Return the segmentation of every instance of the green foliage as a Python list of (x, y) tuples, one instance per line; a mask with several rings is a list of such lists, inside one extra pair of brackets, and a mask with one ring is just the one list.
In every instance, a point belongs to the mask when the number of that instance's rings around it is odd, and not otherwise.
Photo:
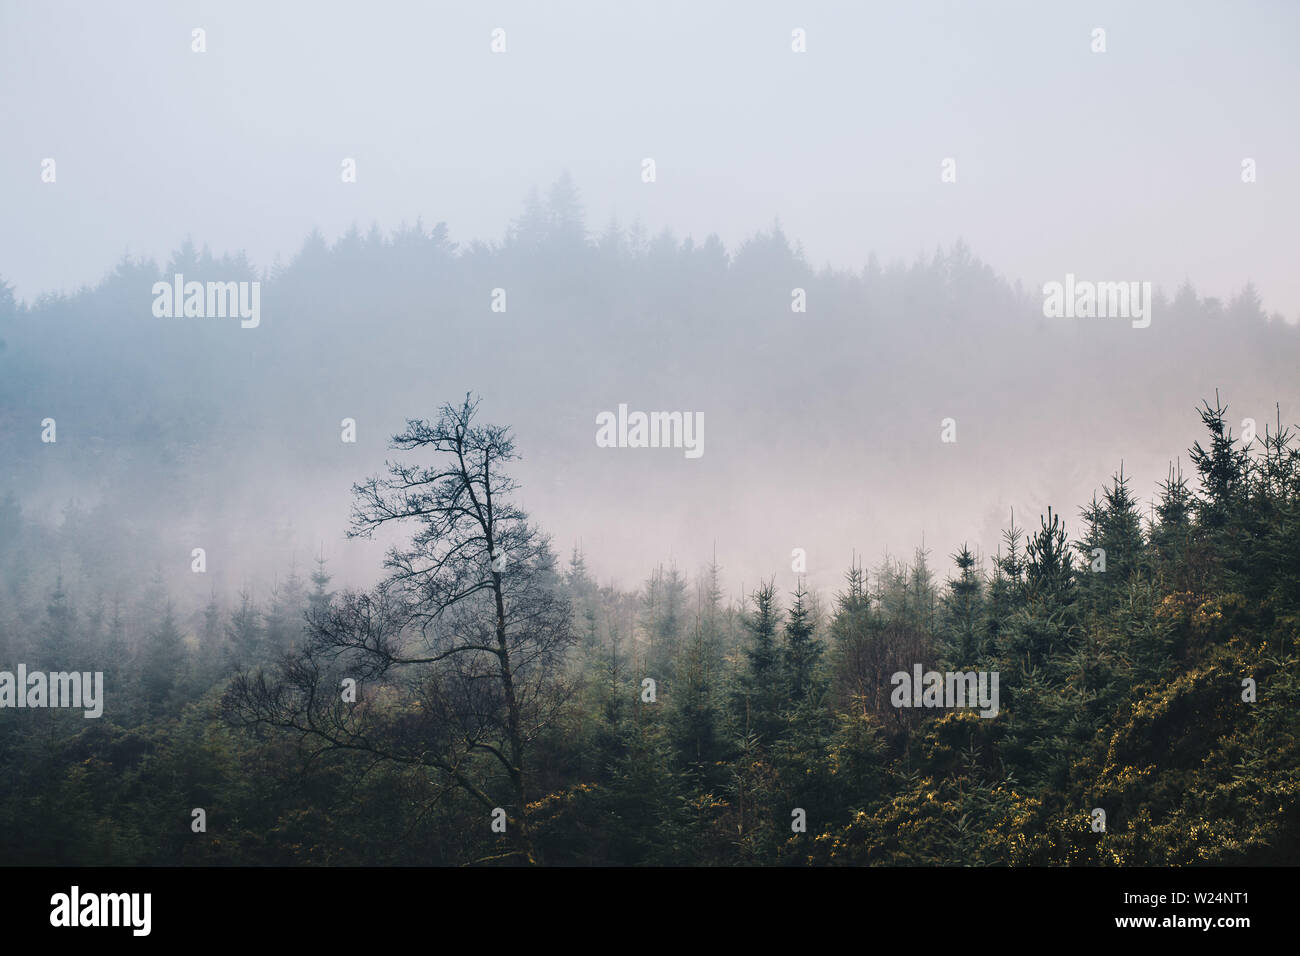
[[(1217, 865), (1294, 863), (1300, 853), (1300, 458), (1281, 422), (1248, 450), (1232, 439), (1218, 399), (1199, 413), (1211, 436), (1192, 450), (1197, 488), (1173, 468), (1157, 489), (1147, 523), (1122, 467), (1083, 510), (1080, 536), (1073, 542), (1051, 508), (1029, 536), (1012, 521), (989, 568), (963, 544), (940, 596), (920, 549), (909, 565), (888, 559), (869, 577), (855, 559), (827, 614), (800, 582), (785, 608), (768, 580), (740, 608), (725, 604), (716, 563), (692, 584), (674, 568), (658, 567), (635, 595), (596, 585), (577, 547), (562, 578), (578, 639), (564, 662), (573, 692), (544, 700), (557, 716), (531, 742), (528, 815), (538, 859), (557, 865)], [(230, 665), (262, 662), (294, 644), (302, 614), (319, 626), (339, 610), (322, 560), (306, 588), (292, 575), (262, 606), (246, 591), (232, 609), (213, 598), (192, 618), (176, 611), (157, 586), (138, 605), (79, 592), (75, 581), (51, 576), (42, 588), (13, 573), (0, 612), (9, 654), (40, 648), (50, 666), (88, 653), (119, 679), (135, 676), (134, 701), (95, 722), (67, 712), (39, 711), (0, 724), (0, 858), (15, 864), (146, 865), (324, 865), (512, 862), (509, 839), (492, 831), (482, 802), (415, 760), (381, 764), (350, 748), (310, 749), (294, 736), (226, 725), (216, 713)], [(1000, 712), (987, 720), (972, 709), (898, 709), (889, 703), (890, 675), (916, 666), (999, 673)], [(398, 682), (376, 679), (363, 704), (376, 726), (425, 727), (419, 705)], [(0, 559), (39, 533), (8, 500), (0, 505)], [(561, 215), (525, 226), (563, 232), (572, 223)], [(190, 828), (195, 807), (207, 812), (207, 833)], [(656, 678), (656, 700), (642, 699), (642, 681)], [(485, 787), (503, 783), (489, 760)]]

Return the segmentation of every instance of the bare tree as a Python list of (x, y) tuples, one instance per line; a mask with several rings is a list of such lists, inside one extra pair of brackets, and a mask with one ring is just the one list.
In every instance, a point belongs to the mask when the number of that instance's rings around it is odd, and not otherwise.
[[(245, 725), (270, 725), (299, 735), (317, 751), (361, 751), (375, 759), (435, 770), (449, 788), (457, 787), (488, 808), (507, 809), (509, 852), (500, 855), (538, 862), (528, 825), (529, 747), (567, 700), (562, 657), (573, 640), (571, 612), (548, 541), (507, 498), (517, 488), (502, 467), (517, 457), (507, 428), (473, 424), (478, 402), (467, 397), (461, 406), (444, 405), (436, 423), (413, 419), (391, 442), (395, 450), (436, 452), (436, 465), (387, 464), (387, 474), (356, 484), (351, 535), (368, 537), (387, 524), (414, 525), (409, 542), (389, 548), (386, 579), (368, 594), (351, 592), (309, 613), (307, 645), (279, 661), (273, 674), (240, 674), (226, 695), (227, 715)], [(349, 676), (363, 688), (352, 703), (339, 689)]]

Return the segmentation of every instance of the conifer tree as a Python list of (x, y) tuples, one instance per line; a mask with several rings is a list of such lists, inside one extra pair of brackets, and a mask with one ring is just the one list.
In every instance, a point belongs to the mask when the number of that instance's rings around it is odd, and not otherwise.
[(879, 694), (878, 677), (872, 665), (873, 635), (871, 625), (871, 605), (866, 571), (855, 561), (845, 574), (846, 588), (835, 596), (835, 609), (829, 626), (833, 659), (833, 696), (836, 706), (841, 712), (865, 714), (873, 710)]
[(199, 644), (198, 648), (196, 672), (201, 681), (211, 681), (220, 673), (223, 657), (223, 642), (225, 635), (222, 627), (220, 606), (214, 589), (210, 595), (209, 600), (204, 608), (198, 638)]
[(1095, 497), (1081, 512), (1085, 527), (1083, 537), (1074, 545), (1080, 556), (1077, 581), (1088, 605), (1095, 610), (1102, 610), (1112, 605), (1126, 591), (1131, 576), (1148, 567), (1145, 539), (1137, 500), (1131, 495), (1122, 465), (1119, 473), (1112, 476), (1112, 484), (1104, 489), (1101, 502)]
[(46, 608), (46, 616), (42, 626), (42, 638), (38, 654), (43, 666), (50, 671), (76, 670), (80, 669), (75, 659), (79, 644), (76, 633), (76, 613), (63, 586), (63, 578), (60, 572)]
[(1185, 590), (1187, 586), (1184, 560), (1192, 536), (1194, 498), (1181, 471), (1171, 463), (1167, 478), (1159, 484), (1157, 500), (1154, 507), (1154, 520), (1149, 532), (1155, 562), (1159, 571), (1174, 589)]
[(571, 556), (566, 573), (566, 583), (571, 593), (575, 599), (586, 599), (594, 587), (586, 567), (585, 557), (576, 543), (572, 549)]
[(993, 563), (993, 574), (989, 590), (989, 614), (987, 620), (987, 636), (990, 645), (996, 645), (1012, 611), (1024, 602), (1024, 557), (1022, 549), (1023, 530), (1015, 524), (1014, 513), (1012, 509), (1010, 526), (1002, 532), (1003, 545)]
[(1246, 450), (1238, 447), (1226, 420), (1227, 407), (1221, 404), (1216, 390), (1216, 403), (1212, 408), (1206, 400), (1198, 413), (1203, 423), (1210, 432), (1210, 445), (1208, 449), (1203, 447), (1199, 441), (1194, 443), (1190, 455), (1200, 477), (1202, 496), (1198, 503), (1198, 515), (1203, 526), (1212, 530), (1221, 528), (1226, 525), (1241, 502), (1247, 481), (1249, 456)]
[(271, 651), (288, 650), (295, 646), (303, 631), (306, 606), (306, 595), (302, 580), (292, 566), (286, 582), (274, 586), (265, 618), (265, 632), (266, 642)]
[(794, 708), (805, 701), (813, 685), (815, 673), (823, 650), (814, 637), (816, 623), (807, 605), (808, 595), (801, 578), (793, 595), (794, 601), (790, 608), (784, 630), (785, 638), (783, 660), (790, 707)]
[(107, 686), (117, 689), (121, 688), (127, 671), (129, 655), (125, 623), (121, 614), (120, 601), (115, 597), (103, 647), (103, 670)]
[(647, 639), (646, 663), (649, 668), (666, 679), (674, 675), (682, 627), (685, 620), (686, 582), (674, 565), (666, 571), (660, 564), (646, 583), (643, 601), (643, 629)]
[(1073, 582), (1072, 575), (1073, 566), (1072, 559), (1066, 540), (1066, 532), (1059, 516), (1049, 507), (1046, 516), (1040, 517), (1041, 529), (1029, 539), (1026, 550), (1025, 581), (1028, 595), (1033, 600), (1050, 605), (1068, 604), (1072, 597)]
[(765, 744), (771, 742), (779, 728), (779, 701), (784, 689), (781, 677), (780, 656), (776, 641), (780, 610), (777, 604), (774, 579), (761, 584), (753, 594), (753, 609), (743, 616), (743, 625), (750, 638), (744, 653), (747, 667), (740, 686), (740, 723), (744, 732), (756, 734)]
[(185, 649), (182, 635), (176, 622), (173, 605), (168, 600), (161, 620), (146, 636), (140, 655), (140, 681), (145, 703), (151, 712), (157, 713), (164, 709), (169, 702), (174, 690), (184, 677)]
[(722, 757), (716, 701), (715, 675), (703, 622), (698, 619), (691, 638), (687, 643), (684, 659), (675, 682), (673, 736), (679, 755), (696, 780), (697, 787), (702, 791), (722, 780), (716, 768)]
[(983, 586), (980, 574), (976, 568), (976, 559), (965, 542), (952, 558), (958, 570), (958, 576), (948, 582), (949, 594), (945, 603), (948, 629), (952, 637), (949, 642), (951, 654), (955, 654), (957, 664), (963, 667), (972, 664), (981, 653), (980, 619), (982, 614), (983, 596)]
[(307, 595), (308, 613), (317, 616), (327, 611), (334, 592), (327, 590), (332, 577), (326, 570), (327, 562), (322, 551), (316, 560), (316, 569), (311, 573), (310, 578), (313, 588)]
[(264, 644), (264, 633), (261, 613), (253, 602), (251, 593), (244, 589), (239, 592), (240, 603), (238, 607), (230, 616), (226, 626), (226, 646), (228, 667), (235, 669), (252, 666), (261, 661)]

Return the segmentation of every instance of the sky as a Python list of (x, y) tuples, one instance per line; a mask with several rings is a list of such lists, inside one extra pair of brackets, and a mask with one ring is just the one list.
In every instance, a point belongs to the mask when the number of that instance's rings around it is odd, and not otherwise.
[[(1294, 216), (1300, 205), (1300, 135), (1292, 122), (1300, 65), (1294, 54), (1300, 6), (1293, 3), (652, 3), (132, 3), (128, 5), (0, 1), (0, 275), (25, 299), (98, 281), (123, 255), (164, 259), (187, 235), (219, 252), (243, 250), (263, 269), (292, 256), (312, 227), (333, 240), (351, 225), (447, 222), (455, 241), (500, 239), (529, 194), (568, 170), (582, 193), (592, 231), (614, 218), (699, 239), (716, 232), (730, 247), (778, 219), (815, 264), (859, 269), (873, 251), (883, 261), (908, 260), (961, 238), (1000, 273), (1031, 288), (1066, 274), (1147, 281), (1170, 291), (1190, 277), (1202, 294), (1227, 298), (1251, 279), (1269, 311), (1300, 319), (1300, 271), (1295, 268)], [(356, 160), (357, 182), (340, 182), (343, 159)], [(642, 159), (655, 159), (656, 182), (642, 182)], [(192, 52), (194, 28), (206, 30), (206, 53)], [(956, 182), (940, 181), (944, 159), (955, 159)], [(42, 182), (42, 160), (55, 159), (56, 182)], [(1241, 182), (1245, 158), (1255, 160), (1256, 182)], [(805, 30), (806, 53), (791, 50), (795, 29)], [(504, 30), (505, 53), (491, 51), (494, 29)], [(1092, 52), (1096, 28), (1105, 30), (1105, 52)]]

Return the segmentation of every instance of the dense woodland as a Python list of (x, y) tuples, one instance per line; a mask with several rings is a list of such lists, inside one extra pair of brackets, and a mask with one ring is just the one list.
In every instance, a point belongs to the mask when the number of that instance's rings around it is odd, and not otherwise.
[[(635, 592), (598, 586), (580, 549), (557, 555), (548, 537), (511, 504), (512, 433), (477, 418), (474, 402), (454, 403), (396, 435), (390, 472), (357, 481), (351, 533), (401, 526), (381, 583), (366, 591), (333, 591), (328, 563), (288, 571), (266, 601), (218, 599), (186, 618), (159, 579), (129, 603), (65, 577), (44, 588), (23, 574), (28, 555), (78, 546), (75, 520), (55, 529), (27, 519), (11, 496), (0, 507), (0, 659), (51, 669), (104, 670), (110, 702), (98, 721), (55, 709), (0, 714), (0, 859), (9, 864), (827, 864), (1084, 865), (1288, 863), (1300, 849), (1300, 680), (1300, 457), (1289, 429), (1274, 424), (1245, 448), (1216, 398), (1199, 409), (1205, 437), (1190, 450), (1194, 475), (1173, 470), (1146, 506), (1119, 471), (1073, 517), (1052, 513), (1006, 528), (1002, 547), (985, 562), (965, 548), (942, 563), (923, 551), (873, 567), (847, 561), (842, 588), (831, 597), (761, 585), (739, 601), (724, 599), (724, 568), (660, 566)], [(1000, 672), (1002, 712), (988, 720), (969, 710), (903, 710), (891, 706), (889, 675), (919, 662), (927, 668)], [(207, 832), (191, 832), (191, 809), (206, 809)], [(791, 832), (793, 809), (806, 811), (807, 833)], [(1089, 827), (1094, 807), (1108, 815), (1104, 834)], [(506, 833), (491, 830), (495, 807), (506, 810)], [(358, 681), (355, 703), (339, 691), (346, 677)], [(1095, 548), (1107, 554), (1104, 574), (1091, 570)], [(1254, 702), (1242, 700), (1246, 677), (1258, 685)], [(644, 678), (656, 680), (655, 701), (645, 701)]]
[[(497, 243), (453, 243), (444, 224), (308, 239), (298, 256), (268, 272), (187, 243), (165, 265), (128, 259), (96, 286), (22, 302), (0, 281), (0, 667), (105, 672), (105, 711), (0, 710), (0, 861), (7, 864), (1088, 865), (1287, 863), (1300, 858), (1300, 674), (1300, 459), (1282, 415), (1265, 430), (1260, 408), (1293, 408), (1298, 330), (1263, 311), (1252, 286), (1225, 303), (1184, 288), (1159, 300), (1151, 329), (1045, 322), (1039, 298), (1003, 281), (961, 244), (908, 263), (815, 269), (777, 227), (734, 248), (617, 225), (589, 233), (573, 185), (562, 179)], [(897, 557), (825, 520), (845, 567), (837, 589), (753, 581), (713, 562), (645, 552), (641, 585), (616, 587), (577, 527), (535, 525), (521, 509), (512, 476), (568, 481), (582, 521), (650, 534), (680, 505), (689, 529), (730, 507), (719, 525), (760, 536), (741, 551), (785, 556), (790, 539), (768, 527), (777, 502), (853, 512), (866, 494), (916, 518), (998, 505), (982, 495), (995, 461), (1030, 489), (1055, 461), (1101, 459), (1095, 495), (1081, 507), (1008, 513), (1001, 543)], [(587, 412), (650, 385), (693, 406), (735, 410), (726, 435), (688, 480), (662, 458), (614, 472), (593, 446)], [(193, 280), (263, 280), (263, 323), (254, 333), (208, 321), (161, 323), (148, 313), (152, 282), (180, 271)], [(297, 504), (333, 501), (353, 485), (350, 534), (396, 543), (361, 589), (282, 520)], [(914, 667), (1000, 674), (1000, 714), (892, 707), (890, 675)], [(939, 458), (933, 424), (951, 407), (989, 411), (969, 442), (980, 458)], [(1178, 459), (1185, 444), (1168, 435), (1199, 434), (1185, 474), (1176, 463), (1158, 487), (1136, 487), (1128, 455)], [(456, 400), (464, 377), (489, 397), (509, 388), (519, 417), (499, 422)], [(412, 417), (396, 437), (371, 427), (354, 452), (337, 440), (341, 413), (368, 423)], [(188, 554), (197, 540), (238, 570), (192, 575)], [(488, 291), (509, 286), (510, 315), (487, 314)], [(57, 417), (59, 444), (40, 445), (35, 423)], [(1262, 422), (1249, 446), (1232, 427), (1246, 413)], [(791, 317), (791, 287), (807, 288), (809, 313)], [(613, 506), (591, 490), (618, 481)], [(342, 496), (330, 526), (349, 521)]]

